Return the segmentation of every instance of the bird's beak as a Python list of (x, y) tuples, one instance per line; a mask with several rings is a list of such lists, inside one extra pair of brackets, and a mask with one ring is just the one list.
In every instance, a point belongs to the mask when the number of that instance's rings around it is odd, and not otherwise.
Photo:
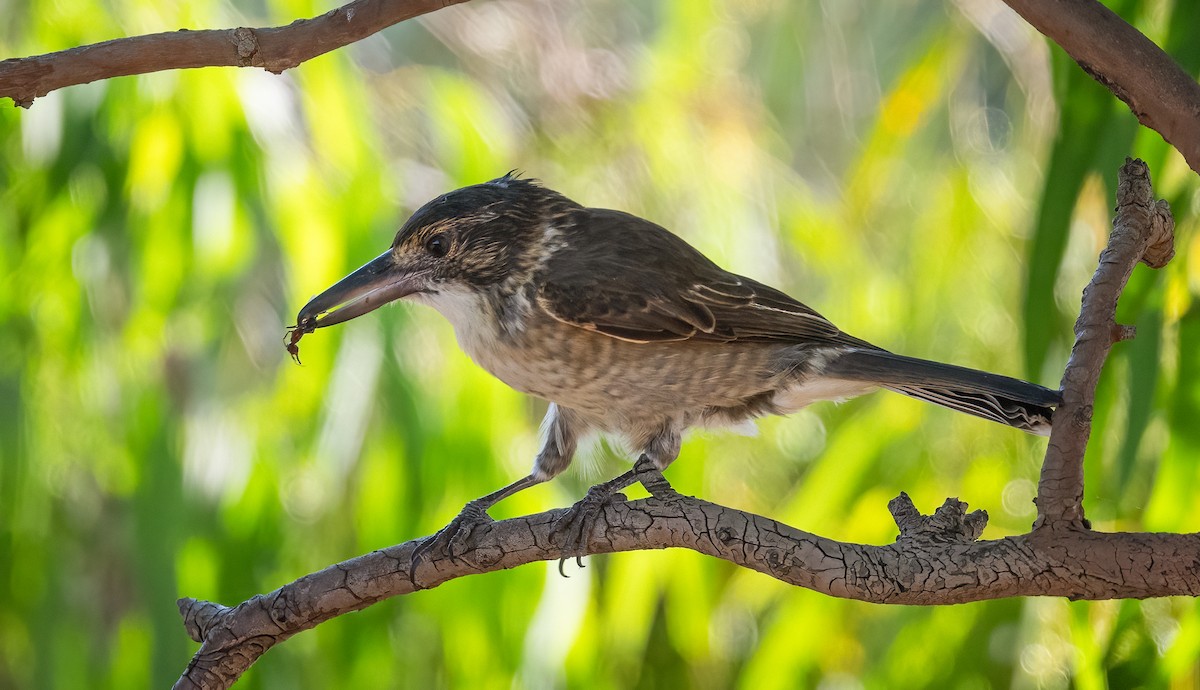
[(397, 263), (393, 253), (389, 250), (350, 274), (334, 285), (315, 297), (299, 311), (296, 326), (304, 332), (344, 322), (372, 311), (383, 305), (421, 290), (424, 276), (424, 271), (414, 271)]

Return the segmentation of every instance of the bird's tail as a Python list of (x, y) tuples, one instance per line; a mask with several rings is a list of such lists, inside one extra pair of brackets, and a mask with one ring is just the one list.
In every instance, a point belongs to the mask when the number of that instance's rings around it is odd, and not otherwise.
[(1054, 406), (1061, 404), (1061, 393), (1036, 384), (1004, 376), (952, 365), (922, 360), (873, 349), (857, 349), (846, 352), (829, 362), (822, 374), (846, 380), (870, 382), (886, 389), (1020, 429), (1038, 435), (1049, 435)]

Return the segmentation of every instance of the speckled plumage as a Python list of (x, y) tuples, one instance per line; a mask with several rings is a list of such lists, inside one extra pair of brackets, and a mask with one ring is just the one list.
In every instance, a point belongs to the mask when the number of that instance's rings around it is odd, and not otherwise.
[(359, 316), (384, 302), (405, 296), (439, 310), (454, 326), (460, 345), (477, 363), (515, 389), (552, 401), (545, 425), (546, 441), (522, 487), (553, 477), (569, 465), (579, 436), (592, 429), (620, 436), (663, 469), (678, 456), (683, 431), (697, 425), (732, 425), (766, 414), (787, 414), (817, 400), (843, 399), (882, 387), (1037, 433), (1047, 429), (1058, 394), (1034, 384), (982, 372), (895, 355), (846, 334), (815, 311), (774, 288), (722, 270), (682, 240), (653, 223), (618, 211), (586, 208), (538, 184), (509, 176), (449, 193), (426, 204), (400, 229), (390, 250), (315, 299), (300, 312), (297, 327), (304, 332)]

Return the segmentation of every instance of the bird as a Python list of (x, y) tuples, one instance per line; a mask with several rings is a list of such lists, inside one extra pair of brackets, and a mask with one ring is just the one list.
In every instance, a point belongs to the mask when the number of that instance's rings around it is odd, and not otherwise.
[[(504, 498), (557, 476), (569, 466), (581, 439), (595, 431), (622, 439), (646, 468), (662, 472), (679, 456), (684, 432), (693, 427), (733, 427), (766, 415), (787, 415), (820, 400), (840, 401), (882, 388), (1039, 435), (1048, 435), (1060, 392), (1015, 378), (892, 353), (846, 333), (809, 306), (762, 282), (724, 270), (674, 233), (650, 221), (622, 211), (586, 207), (532, 179), (512, 173), (440, 195), (419, 208), (401, 226), (387, 250), (309, 301), (299, 312), (287, 349), (298, 359), (297, 341), (308, 332), (346, 322), (399, 299), (431, 306), (451, 322), (459, 345), (476, 363), (515, 390), (549, 401), (541, 445), (529, 474), (465, 506), (458, 525), (487, 518), (486, 510)], [(636, 480), (633, 469), (603, 485), (609, 494)]]

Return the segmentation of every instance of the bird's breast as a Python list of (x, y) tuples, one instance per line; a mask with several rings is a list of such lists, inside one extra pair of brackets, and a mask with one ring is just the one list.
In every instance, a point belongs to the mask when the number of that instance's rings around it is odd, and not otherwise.
[(714, 422), (726, 425), (767, 412), (788, 413), (817, 400), (853, 397), (868, 388), (861, 383), (826, 380), (801, 374), (787, 361), (793, 348), (775, 343), (685, 341), (633, 343), (560, 322), (540, 311), (519, 303), (497, 306), (494, 300), (465, 290), (441, 292), (419, 298), (441, 312), (453, 325), (460, 347), (479, 365), (516, 390), (580, 411), (601, 429), (618, 430), (651, 420), (685, 419), (692, 423)]
[(706, 408), (739, 407), (747, 397), (759, 395), (773, 386), (778, 374), (772, 371), (770, 349), (756, 344), (670, 342), (666, 343), (632, 343), (565, 324), (535, 313), (520, 331), (508, 333), (493, 329), (481, 329), (477, 323), (456, 327), (460, 345), (475, 361), (511, 387), (576, 410), (590, 418), (595, 425), (612, 430), (624, 428), (634, 422), (670, 418), (697, 419)]

